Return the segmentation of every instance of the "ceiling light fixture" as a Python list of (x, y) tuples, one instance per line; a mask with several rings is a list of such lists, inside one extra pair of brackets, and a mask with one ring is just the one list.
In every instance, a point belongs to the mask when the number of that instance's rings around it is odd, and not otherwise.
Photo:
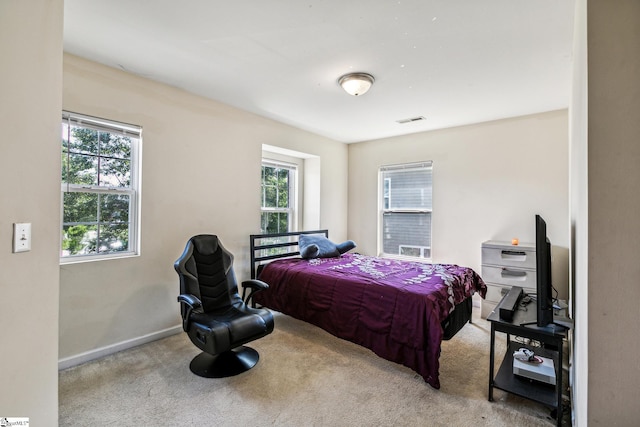
[(370, 88), (375, 80), (373, 76), (367, 73), (357, 72), (359, 73), (351, 73), (344, 75), (338, 79), (338, 84), (349, 94), (354, 96), (358, 96), (363, 94), (367, 92)]

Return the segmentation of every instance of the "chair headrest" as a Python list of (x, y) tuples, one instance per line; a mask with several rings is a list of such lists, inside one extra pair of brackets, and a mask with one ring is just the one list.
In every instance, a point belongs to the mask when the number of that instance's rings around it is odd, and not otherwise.
[(192, 241), (198, 253), (205, 256), (210, 255), (216, 252), (219, 246), (219, 241), (217, 235), (198, 235), (191, 238), (191, 242)]

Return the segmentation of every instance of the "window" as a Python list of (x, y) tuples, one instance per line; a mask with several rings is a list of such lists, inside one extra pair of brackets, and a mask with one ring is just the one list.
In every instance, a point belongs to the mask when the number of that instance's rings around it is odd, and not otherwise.
[(261, 207), (261, 233), (277, 233), (293, 231), (296, 227), (295, 196), (296, 175), (297, 171), (296, 166), (283, 163), (278, 163), (264, 160), (262, 164)]
[(138, 245), (139, 155), (141, 140), (141, 127), (134, 126), (67, 112), (62, 113), (62, 158), (61, 189), (62, 193), (61, 260), (108, 258), (138, 254)]
[(384, 166), (380, 168), (381, 243), (382, 247), (381, 254), (424, 258), (431, 259), (432, 184), (432, 162), (424, 162), (400, 165)]

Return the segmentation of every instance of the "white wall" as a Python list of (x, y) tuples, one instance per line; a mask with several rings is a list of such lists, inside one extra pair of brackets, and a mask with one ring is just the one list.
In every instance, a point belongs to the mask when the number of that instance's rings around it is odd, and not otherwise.
[(455, 263), (471, 267), (480, 272), (480, 248), (483, 241), (492, 239), (511, 241), (515, 236), (523, 242), (533, 242), (535, 235), (535, 214), (541, 214), (547, 223), (547, 233), (553, 245), (553, 278), (560, 297), (566, 299), (568, 286), (568, 253), (569, 241), (568, 206), (568, 112), (564, 110), (541, 114), (354, 144), (349, 145), (349, 238), (356, 241), (361, 252), (376, 255), (378, 168), (382, 165), (428, 160), (433, 160), (433, 232), (432, 253), (435, 262)]
[(240, 281), (249, 277), (249, 235), (260, 231), (260, 169), (263, 144), (309, 153), (321, 159), (320, 184), (321, 208), (320, 225), (329, 229), (336, 239), (346, 239), (347, 219), (347, 146), (343, 144), (280, 124), (186, 92), (73, 56), (64, 54), (63, 108), (67, 110), (143, 126), (141, 233), (141, 256), (133, 258), (63, 265), (60, 269), (60, 358), (66, 359), (179, 325), (178, 279), (172, 265), (182, 252), (189, 237), (199, 233), (218, 234), (224, 244), (235, 256), (235, 269)]
[[(0, 205), (0, 340), (2, 347), (0, 370), (0, 417), (28, 417), (33, 426), (52, 426), (58, 423), (58, 373), (57, 368), (58, 346), (58, 302), (59, 280), (58, 256), (60, 208), (59, 195), (60, 183), (60, 118), (62, 82), (62, 48), (63, 0), (1, 0), (0, 5), (0, 128), (0, 181), (2, 185)], [(32, 226), (32, 244), (30, 252), (12, 254), (12, 225), (16, 222), (30, 222)]]

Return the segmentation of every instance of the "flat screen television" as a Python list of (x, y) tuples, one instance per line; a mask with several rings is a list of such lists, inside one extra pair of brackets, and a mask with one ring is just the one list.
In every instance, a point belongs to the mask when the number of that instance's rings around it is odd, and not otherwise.
[(536, 286), (537, 298), (537, 326), (541, 327), (545, 327), (553, 322), (553, 291), (551, 269), (551, 245), (546, 233), (546, 223), (540, 215), (536, 215), (536, 257), (537, 281)]

